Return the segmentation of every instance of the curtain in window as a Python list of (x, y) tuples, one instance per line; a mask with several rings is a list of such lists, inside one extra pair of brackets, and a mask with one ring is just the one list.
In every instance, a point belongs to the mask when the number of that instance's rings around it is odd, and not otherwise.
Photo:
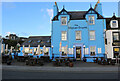
[(62, 25), (66, 25), (67, 18), (66, 17), (62, 17), (61, 20)]
[(67, 40), (67, 33), (68, 32), (64, 31), (62, 33), (62, 40)]
[(95, 40), (95, 31), (90, 31), (90, 40)]
[(76, 40), (81, 40), (81, 31), (76, 31)]
[(91, 46), (90, 49), (90, 53), (91, 55), (95, 55), (95, 46)]

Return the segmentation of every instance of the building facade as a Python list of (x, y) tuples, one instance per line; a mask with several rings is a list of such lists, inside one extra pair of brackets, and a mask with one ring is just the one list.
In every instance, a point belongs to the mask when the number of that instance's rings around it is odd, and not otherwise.
[(51, 36), (31, 36), (27, 39), (26, 40), (26, 41), (22, 43), (20, 49), (20, 54), (19, 52), (18, 56), (24, 56), (25, 54), (34, 56), (35, 57), (40, 56), (38, 57), (43, 56), (50, 56), (51, 50)]
[(93, 61), (93, 57), (104, 57), (105, 53), (105, 47), (104, 34), (104, 30), (106, 27), (106, 22), (102, 14), (102, 4), (98, 1), (93, 9), (91, 5), (90, 8), (86, 11), (67, 11), (63, 6), (63, 9), (59, 12), (58, 6), (57, 3), (55, 3), (54, 8), (54, 16), (52, 22), (51, 46), (53, 47), (52, 55), (53, 53), (54, 55), (54, 57), (73, 57), (77, 60), (83, 60), (84, 57), (87, 58), (88, 63)]
[(2, 46), (2, 37), (0, 35), (0, 55), (1, 57), (1, 53), (2, 49), (1, 50)]
[(115, 16), (115, 14), (110, 18), (106, 18), (106, 38), (105, 36), (106, 40), (106, 44), (105, 42), (106, 48), (107, 59), (116, 59), (116, 55), (117, 56), (117, 58), (120, 53), (120, 18)]

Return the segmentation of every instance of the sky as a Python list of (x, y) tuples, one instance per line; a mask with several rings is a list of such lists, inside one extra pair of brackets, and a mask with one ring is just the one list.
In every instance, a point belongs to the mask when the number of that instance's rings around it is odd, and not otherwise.
[[(15, 34), (21, 37), (36, 36), (50, 36), (51, 34), (51, 27), (52, 25), (51, 20), (53, 16), (53, 8), (54, 2), (2, 2), (2, 35), (3, 37), (11, 33)], [(58, 2), (58, 7), (60, 11), (63, 7), (64, 4), (64, 6), (67, 11), (87, 11), (90, 7), (90, 5), (91, 3), (93, 8), (97, 2)], [(118, 17), (118, 2), (102, 2), (102, 6), (103, 12), (104, 17), (111, 17), (115, 12)]]

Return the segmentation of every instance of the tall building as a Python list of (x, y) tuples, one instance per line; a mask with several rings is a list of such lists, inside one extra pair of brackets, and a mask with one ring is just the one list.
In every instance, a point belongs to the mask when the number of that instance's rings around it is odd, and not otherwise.
[(116, 55), (118, 58), (118, 56), (120, 52), (120, 17), (116, 17), (115, 14), (111, 17), (110, 18), (106, 18), (106, 41), (105, 46), (106, 44), (106, 49), (107, 59), (116, 59)]
[(102, 5), (99, 0), (98, 1), (93, 9), (91, 5), (90, 8), (86, 11), (67, 11), (64, 6), (63, 8), (59, 13), (59, 9), (57, 4), (55, 1), (54, 10), (54, 16), (52, 22), (51, 46), (53, 47), (53, 51), (54, 57), (72, 57), (76, 59), (77, 60), (83, 60), (84, 56), (86, 58), (88, 62), (92, 62), (95, 56), (96, 57), (104, 57), (105, 53), (105, 49), (104, 34), (104, 30), (106, 27), (106, 22), (103, 16), (102, 11)]

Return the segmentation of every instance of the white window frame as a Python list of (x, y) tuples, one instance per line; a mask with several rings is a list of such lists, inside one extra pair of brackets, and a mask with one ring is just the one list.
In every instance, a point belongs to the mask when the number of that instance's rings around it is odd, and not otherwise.
[[(81, 39), (81, 35), (82, 37), (81, 32), (81, 31), (75, 31), (76, 36), (76, 40), (82, 40)], [(77, 33), (79, 32), (79, 36)], [(80, 37), (77, 37), (78, 36)], [(79, 39), (77, 39), (77, 38), (78, 38)]]
[(73, 48), (69, 48), (69, 54), (73, 54)]
[[(111, 28), (118, 28), (118, 20), (111, 20), (110, 24)], [(113, 26), (113, 21), (116, 21), (116, 26)]]
[(48, 51), (48, 57), (49, 55), (49, 48), (46, 48), (46, 54)]
[(98, 54), (102, 53), (101, 50), (101, 48), (98, 48)]
[[(118, 41), (120, 37), (119, 35), (119, 32), (113, 32), (113, 41)], [(114, 39), (115, 36), (117, 36), (117, 40)], [(115, 34), (116, 34), (116, 35)], [(118, 35), (117, 34), (118, 34)]]
[(87, 48), (85, 48), (85, 54), (89, 54), (89, 49)]
[[(61, 39), (62, 41), (66, 41), (67, 40), (67, 32), (66, 31), (63, 31), (61, 32)], [(66, 33), (65, 35), (63, 35), (63, 33)], [(64, 37), (63, 36), (64, 36)]]
[(29, 47), (25, 47), (27, 48), (24, 48), (25, 52), (26, 53), (30, 53), (30, 51)]
[[(94, 25), (95, 23), (95, 16), (89, 16), (89, 25)], [(92, 18), (93, 19), (92, 22), (93, 22), (92, 24), (90, 19)]]
[[(67, 18), (68, 17), (64, 16), (62, 17), (61, 18), (61, 25), (68, 25), (67, 24)], [(65, 18), (66, 23), (64, 24), (62, 22), (62, 18)]]
[[(90, 55), (93, 56), (95, 56), (91, 54), (91, 52), (95, 52), (96, 55), (96, 52), (96, 46), (90, 46)], [(91, 47), (94, 47), (95, 49), (94, 50), (92, 49), (91, 51)]]
[[(95, 35), (96, 37), (95, 32), (96, 31), (91, 30), (93, 31), (89, 31), (90, 40), (95, 40)], [(91, 38), (91, 32), (94, 32), (94, 39)]]
[[(61, 47), (61, 51), (65, 53), (66, 53), (66, 49), (67, 51), (66, 46), (62, 46), (64, 47)], [(65, 55), (61, 55), (63, 56), (67, 56), (67, 54)]]

